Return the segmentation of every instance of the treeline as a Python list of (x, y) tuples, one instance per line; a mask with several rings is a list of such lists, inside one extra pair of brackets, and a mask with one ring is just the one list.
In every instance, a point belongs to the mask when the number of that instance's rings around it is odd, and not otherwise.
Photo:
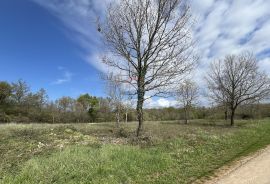
[[(107, 122), (116, 121), (116, 113), (117, 109), (115, 109), (113, 100), (109, 98), (104, 98), (92, 96), (88, 94), (82, 94), (77, 98), (73, 98), (65, 96), (54, 101), (50, 101), (45, 90), (41, 89), (36, 92), (32, 92), (28, 84), (24, 80), (20, 80), (14, 83), (0, 82), (0, 122), (7, 122), (28, 123), (32, 122), (61, 123), (99, 122)], [(148, 121), (157, 121), (180, 120), (185, 119), (185, 113), (183, 108), (168, 107), (170, 108), (145, 109), (144, 114), (144, 119)], [(263, 118), (270, 117), (270, 104), (258, 104), (256, 105), (248, 105), (242, 106), (237, 110), (236, 118), (241, 119)], [(210, 108), (204, 107), (192, 107), (190, 111), (190, 119), (224, 119), (224, 111), (223, 107), (214, 107)], [(124, 104), (121, 108), (121, 116), (120, 114), (121, 121), (137, 121), (136, 110), (131, 107), (125, 107)]]
[[(152, 121), (159, 121), (180, 120), (185, 120), (185, 112), (184, 108), (183, 108), (167, 107), (169, 108), (153, 109), (146, 109), (145, 112), (145, 120)], [(255, 105), (244, 105), (240, 107), (239, 108), (236, 113), (235, 118), (238, 119), (258, 119), (269, 118), (270, 116), (270, 104), (257, 104)], [(197, 106), (199, 107), (192, 107), (190, 111), (190, 119), (208, 119), (209, 121), (214, 120), (223, 120), (227, 119), (228, 121), (228, 113), (226, 118), (225, 116), (224, 107), (220, 106), (210, 107), (201, 107)]]
[(32, 122), (63, 123), (74, 122), (85, 122), (108, 121), (112, 121), (113, 117), (113, 109), (110, 108), (110, 100), (102, 98), (94, 97), (87, 94), (82, 95), (75, 99), (70, 97), (65, 96), (58, 99), (54, 101), (50, 101), (46, 92), (44, 89), (41, 89), (35, 93), (30, 90), (30, 88), (26, 82), (22, 80), (18, 81), (14, 83), (3, 82), (5, 81), (0, 82), (0, 122), (23, 122), (27, 123)]

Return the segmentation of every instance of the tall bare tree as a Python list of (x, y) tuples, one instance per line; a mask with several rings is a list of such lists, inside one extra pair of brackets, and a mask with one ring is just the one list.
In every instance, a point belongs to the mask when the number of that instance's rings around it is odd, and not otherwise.
[(122, 75), (122, 83), (126, 83), (133, 88), (133, 95), (137, 95), (137, 117), (139, 124), (136, 132), (138, 137), (143, 127), (143, 105), (145, 100), (145, 96), (151, 97), (164, 95), (170, 91), (173, 86), (179, 83), (179, 79), (194, 67), (194, 60), (192, 48), (191, 19), (190, 9), (186, 4), (184, 0), (122, 0), (108, 6), (105, 22), (98, 27), (104, 38), (105, 43), (108, 48), (108, 55), (103, 57), (104, 63), (111, 67), (116, 71)]
[(244, 103), (253, 103), (262, 100), (270, 95), (270, 80), (268, 76), (264, 73), (259, 71), (259, 70), (256, 58), (250, 53), (246, 52), (239, 55), (230, 55), (226, 56), (224, 60), (220, 60), (212, 63), (208, 77), (207, 75), (208, 87), (211, 95), (210, 96), (216, 103), (224, 102), (225, 98), (231, 112), (230, 117), (231, 125), (234, 126), (234, 120), (235, 112), (238, 106)]
[(199, 92), (199, 90), (196, 84), (196, 83), (193, 82), (189, 80), (185, 80), (179, 87), (176, 93), (177, 99), (183, 106), (183, 107), (185, 114), (185, 124), (187, 124), (190, 117), (189, 118), (190, 112), (190, 110), (193, 105), (195, 105), (196, 102), (198, 98)]

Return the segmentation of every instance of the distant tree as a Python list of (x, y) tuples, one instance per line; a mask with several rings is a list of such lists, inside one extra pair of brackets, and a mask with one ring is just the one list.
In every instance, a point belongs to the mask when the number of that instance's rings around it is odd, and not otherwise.
[(217, 62), (213, 62), (211, 66), (209, 75), (207, 76), (208, 86), (210, 94), (210, 98), (217, 103), (224, 102), (224, 98), (226, 100), (231, 112), (230, 117), (232, 127), (234, 123), (235, 112), (238, 106), (244, 103), (253, 103), (262, 100), (270, 95), (270, 81), (268, 76), (264, 73), (259, 71), (257, 59), (250, 53), (246, 52), (239, 55), (230, 55), (226, 56), (224, 60), (218, 60)]
[(25, 99), (29, 93), (30, 92), (30, 88), (25, 81), (24, 81), (20, 79), (16, 83), (12, 83), (13, 94), (13, 98), (18, 105), (22, 105), (25, 101)]
[(91, 121), (96, 121), (97, 115), (98, 104), (99, 102), (97, 98), (93, 96), (91, 96), (88, 94), (83, 94), (85, 95), (81, 95), (77, 100), (78, 103), (81, 104), (82, 107), (84, 111), (87, 111), (91, 119)]
[(115, 114), (116, 120), (116, 127), (119, 128), (120, 121), (122, 112), (124, 108), (124, 104), (125, 92), (123, 89), (121, 81), (121, 77), (110, 74), (111, 75), (107, 76), (107, 85), (106, 90), (111, 103), (110, 104), (112, 107)]
[(37, 121), (41, 122), (48, 121), (49, 117), (48, 113), (46, 110), (47, 105), (48, 101), (48, 95), (47, 95), (45, 90), (44, 89), (40, 89), (39, 91), (35, 93), (29, 91), (26, 96), (23, 97), (23, 101), (21, 101), (19, 105), (16, 109), (16, 110), (19, 115), (21, 114), (28, 118), (29, 120), (33, 121)]
[(128, 121), (128, 115), (131, 111), (132, 113), (133, 104), (133, 100), (131, 96), (127, 96), (127, 97), (123, 103), (123, 106), (125, 114), (125, 123), (129, 122)]
[(96, 97), (92, 97), (90, 107), (88, 110), (88, 113), (92, 122), (95, 122), (97, 119), (99, 104), (98, 98)]
[(23, 105), (25, 110), (27, 111), (31, 111), (31, 109), (38, 109), (39, 104), (38, 97), (35, 93), (31, 92), (29, 92), (25, 98), (24, 96), (24, 101)]
[(45, 106), (48, 102), (48, 100), (49, 98), (45, 89), (41, 88), (36, 94), (37, 98), (37, 101), (38, 107), (40, 110), (41, 111)]
[(115, 115), (113, 111), (113, 107), (111, 105), (111, 101), (108, 96), (107, 98), (99, 98), (98, 100), (99, 102), (98, 117), (100, 121), (112, 121), (114, 119)]
[(12, 88), (10, 84), (6, 82), (2, 81), (0, 81), (0, 105), (6, 104), (8, 100), (12, 93)]
[(85, 111), (88, 111), (91, 106), (93, 98), (93, 97), (88, 94), (83, 94), (85, 95), (80, 95), (77, 100), (78, 103), (80, 103)]
[(73, 111), (73, 109), (74, 99), (70, 97), (65, 96), (63, 97), (62, 97), (56, 101), (58, 107), (61, 113), (62, 112), (69, 112)]
[(197, 86), (196, 83), (193, 82), (189, 80), (185, 80), (178, 88), (176, 93), (177, 99), (183, 106), (184, 111), (185, 115), (185, 124), (187, 124), (190, 117), (190, 110), (193, 105), (195, 105), (196, 102), (198, 98), (198, 93), (199, 91)]
[(103, 62), (109, 66), (114, 68), (116, 72), (122, 75), (123, 79), (121, 82), (133, 87), (133, 94), (137, 96), (137, 118), (138, 122), (137, 137), (143, 128), (143, 106), (147, 92), (149, 97), (164, 95), (170, 91), (174, 85), (178, 82), (181, 77), (191, 71), (194, 66), (194, 58), (192, 54), (192, 34), (190, 30), (190, 21), (191, 19), (190, 10), (183, 0), (124, 0), (111, 5), (107, 10), (107, 16), (104, 24), (99, 25), (98, 29), (103, 36), (109, 51), (115, 58), (110, 55), (103, 58)]
[(55, 103), (52, 101), (53, 102), (49, 102), (47, 105), (47, 110), (49, 113), (51, 117), (51, 122), (54, 123), (57, 121), (57, 118), (55, 118), (59, 116), (59, 112)]
[(88, 115), (85, 110), (82, 104), (77, 101), (79, 100), (76, 100), (75, 105), (75, 114), (77, 118), (76, 121), (79, 122), (84, 122), (88, 120), (86, 120), (88, 116)]
[(76, 116), (74, 115), (76, 108), (76, 100), (73, 99), (73, 98), (66, 96), (64, 96), (60, 98), (55, 101), (58, 110), (59, 120), (59, 121), (64, 122), (75, 122), (76, 120)]

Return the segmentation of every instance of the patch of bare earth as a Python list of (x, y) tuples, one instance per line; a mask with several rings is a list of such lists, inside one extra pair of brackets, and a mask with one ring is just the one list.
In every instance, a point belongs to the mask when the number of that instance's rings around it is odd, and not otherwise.
[(270, 184), (270, 146), (266, 147), (268, 148), (263, 149), (252, 155), (247, 157), (245, 157), (239, 160), (234, 162), (228, 166), (225, 166), (217, 170), (217, 172), (212, 177), (208, 179), (204, 178), (193, 183), (199, 184), (203, 184), (201, 183), (208, 184)]

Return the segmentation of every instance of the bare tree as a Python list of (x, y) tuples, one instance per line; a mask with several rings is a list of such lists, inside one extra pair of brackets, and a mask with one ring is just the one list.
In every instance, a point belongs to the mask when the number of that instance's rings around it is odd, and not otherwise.
[(132, 110), (133, 105), (133, 101), (132, 96), (128, 95), (127, 94), (125, 101), (123, 105), (124, 105), (125, 117), (125, 123), (129, 122), (128, 121), (128, 112), (129, 114)]
[(12, 83), (13, 94), (13, 98), (17, 104), (22, 105), (24, 103), (25, 99), (29, 93), (30, 92), (30, 88), (27, 84), (26, 82), (21, 79), (16, 82), (17, 83)]
[(224, 60), (220, 60), (216, 62), (212, 63), (208, 77), (207, 75), (208, 87), (211, 95), (210, 96), (216, 103), (224, 102), (228, 105), (231, 112), (230, 117), (231, 125), (234, 126), (234, 120), (235, 112), (237, 108), (240, 104), (247, 103), (253, 103), (257, 101), (261, 100), (267, 97), (270, 93), (270, 81), (268, 76), (264, 73), (259, 71), (256, 58), (250, 53), (246, 52), (239, 55), (230, 55), (226, 56)]
[(124, 102), (125, 93), (121, 86), (121, 82), (120, 76), (115, 76), (112, 74), (111, 74), (107, 76), (107, 86), (106, 90), (108, 94), (110, 101), (111, 106), (112, 106), (115, 113), (116, 119), (116, 127), (119, 128), (121, 116), (122, 112), (124, 108)]
[(179, 84), (179, 78), (191, 71), (194, 66), (194, 58), (192, 55), (192, 37), (190, 29), (191, 16), (189, 7), (186, 5), (184, 0), (123, 0), (108, 7), (106, 19), (99, 29), (103, 36), (109, 53), (103, 57), (103, 62), (120, 73), (122, 79), (121, 83), (125, 83), (132, 87), (132, 94), (137, 96), (137, 117), (138, 121), (137, 136), (139, 136), (140, 132), (143, 128), (143, 106), (146, 96), (150, 98), (154, 96), (160, 96), (164, 95), (170, 91), (173, 85)]
[(195, 105), (196, 102), (198, 98), (199, 90), (196, 84), (196, 83), (193, 82), (189, 80), (185, 80), (179, 87), (176, 93), (177, 99), (182, 105), (183, 103), (183, 107), (185, 114), (185, 124), (187, 124), (190, 117), (190, 110), (193, 105)]

